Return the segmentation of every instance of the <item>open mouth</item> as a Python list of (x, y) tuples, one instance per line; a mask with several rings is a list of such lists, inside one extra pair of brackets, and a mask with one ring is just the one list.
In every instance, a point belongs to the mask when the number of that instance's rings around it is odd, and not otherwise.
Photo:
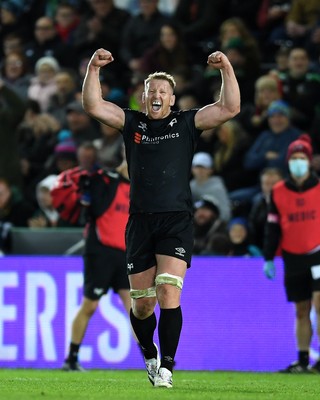
[(160, 110), (161, 106), (161, 102), (159, 101), (153, 101), (152, 104), (152, 110), (156, 112)]

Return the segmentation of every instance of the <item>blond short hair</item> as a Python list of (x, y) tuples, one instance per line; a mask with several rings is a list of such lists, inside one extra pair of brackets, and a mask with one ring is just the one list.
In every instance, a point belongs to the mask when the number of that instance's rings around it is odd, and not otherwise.
[(155, 72), (153, 73), (148, 75), (144, 82), (145, 83), (145, 87), (149, 84), (151, 80), (164, 80), (168, 82), (172, 88), (173, 92), (175, 90), (176, 84), (175, 80), (172, 75), (169, 74), (165, 72)]

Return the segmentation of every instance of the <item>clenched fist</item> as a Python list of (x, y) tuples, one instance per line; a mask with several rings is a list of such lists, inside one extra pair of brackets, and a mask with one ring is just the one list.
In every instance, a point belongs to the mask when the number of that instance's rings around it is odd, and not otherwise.
[(108, 64), (115, 60), (114, 59), (110, 51), (101, 48), (97, 50), (96, 50), (91, 59), (89, 63), (91, 66), (99, 68), (103, 67)]
[(220, 51), (216, 51), (208, 56), (208, 59), (207, 64), (215, 69), (220, 69), (224, 68), (231, 63), (229, 61), (225, 54)]

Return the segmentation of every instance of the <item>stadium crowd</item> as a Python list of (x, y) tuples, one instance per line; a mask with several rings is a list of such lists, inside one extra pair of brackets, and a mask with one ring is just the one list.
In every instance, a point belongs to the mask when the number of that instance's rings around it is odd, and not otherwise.
[[(320, 0), (209, 0), (47, 0), (3, 0), (0, 4), (0, 53), (1, 64), (0, 89), (0, 248), (3, 253), (10, 253), (10, 227), (41, 227), (70, 226), (54, 209), (50, 193), (57, 175), (66, 170), (81, 165), (91, 165), (85, 150), (92, 144), (97, 148), (97, 164), (107, 169), (113, 169), (121, 164), (123, 157), (122, 134), (92, 119), (84, 112), (81, 102), (81, 89), (89, 57), (100, 47), (110, 50), (115, 60), (107, 70), (101, 71), (101, 86), (104, 99), (140, 111), (144, 80), (151, 72), (164, 71), (173, 75), (176, 81), (176, 109), (199, 108), (219, 97), (220, 74), (210, 66), (204, 67), (211, 51), (220, 50), (225, 53), (233, 65), (241, 92), (241, 112), (232, 120), (211, 131), (203, 131), (194, 157), (190, 179), (195, 211), (195, 254), (255, 256), (262, 254), (264, 227), (272, 185), (288, 175), (287, 147), (303, 133), (310, 135), (313, 149), (311, 164), (316, 174), (320, 173), (320, 137), (318, 130), (320, 115)], [(84, 221), (78, 220), (72, 226), (83, 226)]]

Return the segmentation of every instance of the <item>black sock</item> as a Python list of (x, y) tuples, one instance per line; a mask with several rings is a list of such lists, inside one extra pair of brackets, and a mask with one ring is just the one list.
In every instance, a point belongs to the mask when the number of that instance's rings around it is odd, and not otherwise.
[(67, 360), (72, 363), (74, 363), (78, 361), (78, 355), (80, 347), (80, 344), (76, 344), (71, 342), (69, 348), (69, 354)]
[(309, 364), (309, 352), (307, 351), (299, 351), (298, 354), (298, 359), (300, 364), (304, 366), (308, 366)]
[(147, 318), (143, 320), (141, 320), (135, 317), (131, 308), (130, 313), (130, 319), (132, 327), (140, 344), (143, 354), (146, 359), (156, 358), (157, 354), (157, 350), (155, 346), (153, 341), (154, 333), (157, 324), (156, 317), (154, 313)]
[(158, 331), (161, 351), (161, 367), (164, 367), (171, 371), (172, 371), (174, 363), (174, 359), (178, 345), (180, 337), (182, 326), (182, 313), (180, 305), (178, 308), (172, 309), (160, 309), (160, 315)]

